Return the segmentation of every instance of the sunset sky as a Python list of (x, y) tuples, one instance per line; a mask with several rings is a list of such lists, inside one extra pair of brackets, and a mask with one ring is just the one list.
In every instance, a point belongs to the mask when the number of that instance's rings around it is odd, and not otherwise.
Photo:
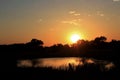
[(22, 43), (29, 42), (32, 38), (36, 38), (42, 40), (47, 46), (58, 43), (64, 43), (62, 44), (70, 43), (70, 36), (73, 34), (79, 34), (83, 39), (87, 40), (91, 40), (98, 36), (105, 36), (109, 39), (107, 40), (116, 39), (120, 39), (120, 0), (0, 0), (0, 44)]

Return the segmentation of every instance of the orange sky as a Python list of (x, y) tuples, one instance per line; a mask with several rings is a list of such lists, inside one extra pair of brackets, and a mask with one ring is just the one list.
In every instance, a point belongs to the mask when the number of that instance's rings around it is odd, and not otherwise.
[(0, 44), (22, 43), (29, 42), (32, 38), (36, 38), (42, 40), (47, 46), (59, 43), (61, 43), (65, 44), (70, 43), (70, 36), (74, 33), (76, 33), (80, 35), (83, 39), (88, 40), (93, 40), (95, 37), (100, 36), (106, 36), (109, 42), (112, 39), (120, 39), (120, 9), (119, 11), (120, 5), (120, 1), (118, 0), (69, 0), (7, 0), (5, 0), (0, 1), (0, 13), (1, 11), (0, 18)]

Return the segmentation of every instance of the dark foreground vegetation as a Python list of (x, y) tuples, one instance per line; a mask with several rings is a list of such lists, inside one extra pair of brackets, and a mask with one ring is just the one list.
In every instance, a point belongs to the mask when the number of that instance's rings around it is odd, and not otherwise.
[[(73, 44), (69, 46), (68, 44), (64, 45), (60, 44), (56, 44), (52, 46), (48, 47), (44, 47), (43, 45), (43, 41), (35, 39), (33, 39), (29, 42), (25, 43), (5, 45), (0, 45), (0, 58), (1, 66), (0, 71), (5, 73), (5, 75), (10, 74), (16, 74), (12, 77), (17, 77), (16, 80), (25, 80), (23, 79), (30, 80), (42, 80), (40, 79), (46, 80), (50, 79), (55, 80), (77, 80), (77, 78), (80, 80), (119, 80), (120, 78), (118, 75), (120, 66), (119, 67), (120, 61), (120, 56), (119, 58), (120, 48), (120, 40), (111, 40), (110, 42), (106, 42), (107, 38), (103, 36), (99, 37), (98, 37), (91, 41), (84, 40), (80, 40), (75, 44)], [(17, 62), (17, 60), (28, 59), (44, 58), (45, 57), (89, 57), (102, 60), (112, 61), (116, 66), (117, 67), (113, 70), (108, 71), (104, 72), (100, 71), (95, 69), (95, 67), (87, 67), (80, 69), (82, 68), (77, 68), (76, 71), (74, 71), (70, 69), (65, 71), (66, 70), (58, 70), (50, 68), (19, 68), (16, 66)]]
[[(17, 77), (18, 75), (17, 80), (27, 79), (25, 80), (42, 80), (40, 79), (49, 80), (118, 80), (120, 79), (118, 74), (120, 74), (116, 72), (119, 72), (115, 69), (114, 69), (107, 71), (100, 71), (102, 70), (98, 69), (98, 66), (94, 66), (90, 65), (92, 66), (88, 65), (90, 66), (79, 67), (79, 66), (75, 69), (77, 70), (74, 70), (70, 68), (68, 70), (64, 70), (54, 69), (50, 67), (48, 68), (21, 68), (17, 69), (20, 71), (17, 71)], [(22, 77), (19, 77), (20, 76)]]

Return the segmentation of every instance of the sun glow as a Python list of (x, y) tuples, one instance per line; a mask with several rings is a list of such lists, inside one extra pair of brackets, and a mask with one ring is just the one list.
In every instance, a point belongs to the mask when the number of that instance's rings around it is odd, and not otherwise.
[(70, 38), (70, 39), (72, 43), (76, 43), (77, 41), (81, 39), (81, 37), (77, 34), (73, 34)]

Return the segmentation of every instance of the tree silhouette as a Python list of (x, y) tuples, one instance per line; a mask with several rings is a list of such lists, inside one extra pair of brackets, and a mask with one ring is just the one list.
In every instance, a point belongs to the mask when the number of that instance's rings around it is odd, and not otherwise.
[(34, 46), (42, 46), (44, 44), (43, 41), (36, 39), (32, 39), (31, 41), (27, 43), (27, 45)]
[(99, 36), (101, 37), (96, 37), (94, 41), (95, 43), (99, 43), (104, 42), (108, 39), (104, 36)]

